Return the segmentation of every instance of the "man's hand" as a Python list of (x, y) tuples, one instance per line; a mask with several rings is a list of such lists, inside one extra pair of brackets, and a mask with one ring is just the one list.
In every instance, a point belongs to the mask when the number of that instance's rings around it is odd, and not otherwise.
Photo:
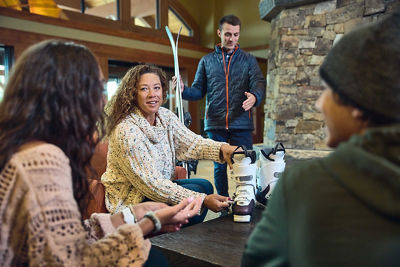
[(245, 111), (247, 111), (251, 109), (255, 104), (256, 102), (256, 97), (251, 93), (247, 92), (243, 93), (246, 95), (247, 99), (243, 102), (242, 107)]
[[(176, 80), (177, 80), (176, 76), (173, 76), (172, 79), (172, 89), (176, 89)], [(180, 83), (181, 89), (181, 93), (183, 93), (184, 89), (184, 84), (182, 80), (182, 78), (180, 75)]]

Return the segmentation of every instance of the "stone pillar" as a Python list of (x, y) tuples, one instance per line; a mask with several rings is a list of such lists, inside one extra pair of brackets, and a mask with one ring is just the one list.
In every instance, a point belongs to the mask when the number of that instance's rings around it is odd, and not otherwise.
[(315, 109), (315, 102), (323, 89), (318, 70), (328, 52), (334, 43), (343, 35), (359, 25), (377, 20), (383, 15), (390, 12), (399, 5), (400, 0), (334, 0), (330, 1), (310, 0), (260, 0), (259, 9), (261, 18), (271, 22), (270, 53), (268, 59), (266, 98), (264, 109), (265, 113), (264, 145), (271, 146), (278, 142), (283, 142), (287, 148), (306, 149), (326, 149), (324, 142), (324, 135), (322, 114)]

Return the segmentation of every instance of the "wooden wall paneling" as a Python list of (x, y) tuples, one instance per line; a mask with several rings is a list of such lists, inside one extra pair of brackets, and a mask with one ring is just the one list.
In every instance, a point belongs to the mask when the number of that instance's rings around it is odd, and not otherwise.
[[(152, 29), (135, 26), (131, 23), (130, 6), (130, 0), (120, 0), (120, 21), (114, 21), (103, 18), (71, 11), (64, 10), (65, 18), (61, 19), (43, 16), (26, 12), (22, 12), (2, 7), (0, 7), (0, 15), (51, 25), (108, 35), (165, 45), (170, 45), (169, 41), (165, 32), (165, 27), (168, 23), (168, 7), (169, 5), (176, 10), (193, 30), (193, 37), (181, 36), (178, 47), (208, 53), (213, 50), (199, 45), (199, 28), (197, 24), (178, 1), (174, 0), (157, 0), (161, 11), (160, 18), (160, 29)], [(150, 63), (173, 68), (173, 58), (172, 54), (157, 53), (156, 51), (148, 51), (137, 49), (103, 44), (73, 39), (67, 39), (79, 43), (80, 43), (90, 48), (97, 57), (105, 78), (108, 78), (108, 60), (111, 59), (124, 61)], [(15, 30), (0, 27), (0, 43), (14, 47), (14, 53), (15, 59), (19, 57), (24, 50), (31, 45), (46, 39), (59, 39), (61, 38), (43, 34), (39, 34), (31, 32)], [(199, 59), (179, 56), (181, 71), (188, 73), (188, 85), (193, 82)], [(189, 107), (193, 122), (190, 128), (196, 133), (200, 133), (199, 112), (198, 102), (190, 102)]]
[[(47, 24), (86, 31), (132, 39), (140, 41), (169, 45), (170, 43), (165, 32), (165, 26), (168, 20), (167, 13), (164, 16), (166, 20), (163, 29), (156, 30), (132, 25), (131, 31), (122, 29), (122, 23), (119, 21), (114, 21), (103, 18), (82, 14), (76, 12), (66, 11), (71, 18), (68, 20), (49, 17), (13, 10), (8, 8), (0, 7), (0, 15)], [(180, 37), (179, 47), (189, 49), (206, 52), (210, 52), (211, 50), (194, 42), (193, 38), (184, 36)], [(161, 3), (166, 3), (165, 1), (161, 1)]]
[(129, 0), (119, 0), (119, 8), (120, 20), (122, 24), (122, 28), (125, 29), (131, 29), (132, 27), (132, 23), (131, 12), (131, 1)]
[[(189, 128), (194, 132), (198, 134), (201, 132), (200, 125), (199, 103), (201, 102), (197, 101), (190, 101), (189, 104), (189, 111), (191, 115), (192, 119), (192, 123)], [(192, 67), (187, 69), (188, 86), (192, 86), (191, 85), (194, 80), (197, 68), (197, 64)]]
[(6, 28), (1, 28), (0, 26), (0, 43), (1, 43), (8, 46), (12, 46), (14, 49), (14, 55), (15, 59), (19, 57), (23, 51), (31, 45), (35, 43), (36, 43), (49, 38), (44, 38), (38, 35), (33, 35), (29, 34), (26, 36), (22, 34), (23, 32), (11, 30)]
[(13, 57), (14, 55), (14, 60), (16, 60), (23, 52), (25, 50), (30, 46), (28, 45), (23, 44), (20, 44), (12, 46), (14, 47), (14, 52)]
[[(105, 26), (110, 30), (119, 30), (123, 29), (123, 25), (121, 21), (108, 19), (87, 14), (83, 14), (76, 12), (67, 10), (63, 10), (63, 12), (67, 18), (67, 20), (64, 19), (54, 18), (54, 20), (58, 20), (60, 21), (62, 25), (60, 26), (64, 26), (68, 23), (73, 22), (80, 24), (80, 27), (85, 28), (86, 25), (86, 27), (90, 27), (90, 25), (100, 28), (101, 26), (105, 27)], [(43, 17), (46, 18), (50, 18), (48, 17)], [(42, 17), (44, 16), (39, 16)]]
[(97, 56), (98, 62), (102, 71), (104, 78), (105, 81), (109, 80), (108, 79), (109, 74), (108, 63), (108, 58), (106, 57), (101, 57)]
[[(131, 48), (115, 46), (72, 39), (67, 39), (84, 45), (90, 48), (99, 59), (108, 61), (110, 59), (133, 62), (146, 62), (173, 68), (174, 64), (172, 52), (169, 54), (159, 53), (155, 51), (148, 51)], [(16, 59), (20, 55), (22, 51), (31, 45), (46, 39), (56, 39), (52, 36), (4, 28), (0, 28), (0, 43), (14, 47), (15, 55)], [(180, 66), (185, 69), (190, 73), (190, 71), (195, 72), (199, 61), (199, 59), (180, 56), (179, 59)], [(108, 76), (108, 69), (107, 74)]]
[(265, 50), (269, 49), (269, 45), (267, 44), (265, 45), (260, 45), (254, 46), (243, 48), (243, 50), (248, 51), (264, 50)]
[(164, 31), (165, 33), (165, 26), (169, 25), (168, 24), (168, 1), (166, 0), (156, 0), (158, 1), (159, 13), (159, 25), (160, 29)]
[[(261, 104), (255, 108), (255, 130), (253, 133), (253, 143), (263, 143), (264, 129), (264, 125), (265, 115), (264, 108), (266, 96), (265, 96)], [(266, 79), (268, 61), (267, 59), (257, 58), (257, 61), (264, 76)]]
[[(139, 62), (146, 63), (146, 62), (169, 67), (173, 68), (174, 62), (172, 52), (169, 54), (159, 53), (155, 51), (151, 51), (141, 50), (133, 48), (111, 46), (111, 45), (95, 43), (81, 42), (85, 44), (88, 43), (92, 50), (97, 54), (101, 56), (106, 56), (110, 59), (117, 60), (132, 62)], [(196, 68), (199, 61), (199, 59), (192, 58), (180, 56), (179, 61), (180, 66), (185, 69)]]

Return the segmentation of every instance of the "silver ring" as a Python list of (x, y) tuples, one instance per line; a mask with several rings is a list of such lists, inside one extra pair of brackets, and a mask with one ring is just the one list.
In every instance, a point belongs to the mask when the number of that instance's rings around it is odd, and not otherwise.
[(190, 213), (189, 214), (188, 212), (187, 217), (190, 218)]

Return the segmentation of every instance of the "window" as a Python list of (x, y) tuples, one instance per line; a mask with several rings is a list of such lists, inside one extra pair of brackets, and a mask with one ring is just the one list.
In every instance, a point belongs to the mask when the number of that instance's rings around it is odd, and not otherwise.
[(5, 79), (6, 81), (5, 74), (5, 67), (3, 62), (3, 52), (1, 47), (0, 50), (0, 103), (2, 99), (4, 94), (5, 84)]
[(1, 46), (0, 44), (0, 103), (2, 100), (5, 88), (5, 85), (8, 79), (9, 74), (11, 67), (13, 50), (11, 47)]
[(55, 0), (57, 4), (57, 6), (61, 9), (76, 12), (82, 13), (82, 5), (81, 7), (82, 1), (80, 0)]
[(192, 36), (192, 30), (184, 21), (178, 14), (179, 13), (175, 12), (172, 8), (169, 8), (168, 11), (168, 26), (173, 33), (178, 33), (182, 26), (181, 35), (188, 36)]
[(31, 13), (52, 17), (58, 18), (63, 17), (61, 14), (63, 10), (82, 13), (89, 14), (94, 16), (101, 17), (113, 20), (118, 20), (118, 0), (11, 0), (3, 1), (5, 0), (0, 0), (0, 6), (8, 7), (13, 9), (20, 10), (27, 10)]
[(6, 7), (20, 11), (25, 10), (29, 11), (31, 13), (47, 16), (54, 17), (60, 17), (61, 10), (62, 9), (57, 6), (57, 3), (53, 0), (9, 0), (5, 1), (4, 0), (0, 1), (0, 6)]
[(84, 13), (87, 14), (108, 19), (115, 20), (119, 20), (119, 14), (118, 7), (119, 5), (118, 0), (85, 0), (85, 9)]
[(60, 17), (61, 12), (61, 8), (59, 8), (54, 0), (28, 0), (27, 2), (29, 6), (29, 11), (36, 14), (53, 17), (57, 17), (56, 18)]
[(157, 22), (158, 18), (157, 11), (157, 0), (131, 0), (131, 16), (134, 25), (143, 27), (156, 29), (157, 27)]
[[(190, 40), (199, 43), (199, 31), (197, 23), (178, 0), (0, 0), (0, 6), (21, 11), (26, 11), (22, 13), (33, 13), (50, 17), (54, 17), (65, 20), (75, 21), (83, 24), (100, 26), (115, 30), (131, 31), (152, 36), (161, 36), (166, 37), (164, 27), (167, 25), (173, 33), (177, 34), (182, 26), (181, 34), (184, 40)], [(53, 23), (50, 19), (44, 23)], [(72, 24), (71, 28), (78, 27), (78, 26)]]
[(128, 70), (133, 67), (139, 64), (140, 63), (134, 62), (128, 62), (113, 60), (109, 60), (108, 63), (108, 80), (106, 84), (106, 88), (105, 89), (107, 97), (107, 100), (110, 100), (114, 94), (115, 94), (120, 83), (122, 79)]
[(120, 78), (114, 77), (110, 77), (107, 82), (106, 85), (106, 90), (107, 100), (109, 101), (116, 92), (118, 88), (119, 84), (121, 80)]

